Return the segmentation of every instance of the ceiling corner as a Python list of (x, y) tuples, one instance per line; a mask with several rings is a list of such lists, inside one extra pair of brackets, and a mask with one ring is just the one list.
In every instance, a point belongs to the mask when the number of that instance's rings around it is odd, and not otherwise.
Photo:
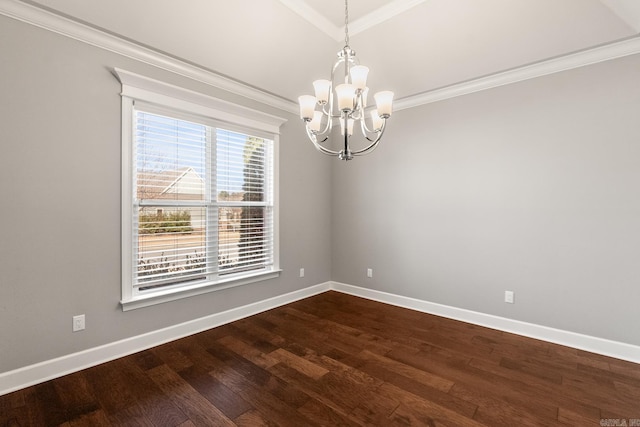
[(333, 39), (337, 41), (341, 40), (341, 30), (323, 15), (318, 12), (303, 1), (295, 0), (279, 0), (282, 4), (300, 16), (320, 30)]
[[(374, 10), (360, 18), (356, 19), (349, 23), (349, 32), (353, 35), (360, 33), (394, 17), (428, 0), (393, 0), (387, 4)], [(337, 26), (329, 20), (326, 16), (319, 12), (304, 1), (296, 0), (278, 0), (284, 5), (333, 39), (338, 42), (343, 40), (345, 31), (344, 26)]]
[(379, 8), (360, 18), (354, 21), (349, 25), (351, 34), (354, 35), (373, 27), (402, 13), (428, 0), (394, 0), (388, 4)]
[(610, 9), (637, 33), (640, 33), (640, 1), (634, 0), (601, 0), (602, 3)]

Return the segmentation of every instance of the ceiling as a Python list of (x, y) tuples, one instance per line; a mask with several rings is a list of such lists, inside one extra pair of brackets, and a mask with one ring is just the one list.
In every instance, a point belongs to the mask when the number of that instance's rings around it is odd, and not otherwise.
[[(373, 91), (394, 90), (397, 99), (407, 97), (627, 38), (637, 36), (640, 31), (640, 0), (349, 0), (350, 46), (356, 51), (361, 63), (370, 67), (369, 85)], [(311, 81), (321, 78), (328, 78), (336, 53), (344, 44), (344, 0), (192, 0), (180, 2), (169, 0), (24, 0), (27, 4), (36, 6), (181, 59), (289, 100), (295, 100), (298, 95), (312, 92)]]

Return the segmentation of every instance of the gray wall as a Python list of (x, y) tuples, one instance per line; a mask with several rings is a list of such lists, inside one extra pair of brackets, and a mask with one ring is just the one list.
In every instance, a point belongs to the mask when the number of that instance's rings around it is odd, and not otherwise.
[[(305, 138), (301, 122), (292, 114), (282, 129), (280, 152), (280, 241), (282, 274), (280, 278), (123, 313), (120, 306), (120, 85), (109, 70), (118, 67), (279, 115), (286, 114), (256, 103), (0, 15), (0, 145), (0, 228), (0, 373), (187, 321), (330, 280), (352, 284), (534, 323), (640, 345), (638, 327), (640, 231), (640, 119), (639, 56), (626, 58), (395, 113), (381, 147), (373, 154), (345, 164), (317, 154)], [(71, 333), (71, 316), (83, 313), (87, 315), (87, 330)], [(504, 289), (516, 291), (516, 305), (502, 302)], [(374, 268), (374, 279), (364, 277), (367, 267)], [(299, 267), (306, 269), (306, 278), (298, 278)]]
[[(319, 156), (304, 139), (303, 125), (297, 117), (242, 98), (14, 20), (0, 16), (0, 200), (0, 373), (198, 318), (330, 280), (330, 160)], [(120, 84), (110, 71), (114, 66), (129, 70), (288, 118), (280, 139), (280, 254), (283, 271), (280, 278), (127, 312), (121, 312), (120, 255)], [(86, 313), (86, 331), (71, 333), (71, 316)], [(306, 278), (299, 278), (297, 270), (305, 266)]]
[[(371, 156), (333, 165), (332, 280), (457, 307), (628, 343), (640, 345), (638, 319), (640, 296), (640, 83), (640, 54), (398, 112), (393, 116), (380, 148)], [(503, 303), (505, 289), (515, 291), (515, 305)], [(365, 278), (368, 266), (375, 271), (372, 279)]]

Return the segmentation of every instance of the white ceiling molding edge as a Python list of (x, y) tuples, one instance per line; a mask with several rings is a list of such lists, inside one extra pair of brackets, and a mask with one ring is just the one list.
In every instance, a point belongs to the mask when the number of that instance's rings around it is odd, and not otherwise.
[(415, 107), (464, 95), (493, 88), (585, 66), (640, 53), (640, 36), (631, 38), (543, 61), (524, 66), (476, 79), (410, 96), (394, 101), (394, 111)]
[(294, 114), (300, 113), (296, 103), (199, 67), (128, 41), (116, 36), (45, 10), (14, 0), (0, 0), (0, 14), (68, 37), (174, 73), (230, 92)]
[(153, 103), (159, 101), (172, 103), (177, 108), (187, 111), (199, 113), (206, 117), (213, 117), (217, 119), (236, 124), (240, 124), (272, 134), (279, 134), (281, 125), (285, 123), (287, 119), (210, 96), (135, 73), (115, 67), (112, 71), (122, 84), (123, 88), (121, 95), (139, 100)]
[[(212, 71), (200, 68), (175, 58), (141, 46), (118, 37), (34, 6), (23, 3), (17, 0), (0, 0), (0, 13), (9, 17), (142, 62), (245, 97), (294, 114), (299, 114), (299, 108), (296, 102), (288, 100), (220, 75)], [(640, 53), (640, 35), (631, 38), (516, 68), (465, 82), (401, 98), (394, 102), (394, 110), (398, 111), (534, 78), (626, 56)]]
[[(350, 35), (355, 35), (375, 26), (400, 14), (428, 0), (395, 0), (388, 4), (379, 8), (349, 24), (349, 29)], [(337, 40), (340, 41), (344, 39), (344, 27), (340, 28)]]
[[(350, 35), (354, 35), (364, 31), (422, 3), (428, 0), (395, 0), (390, 3), (377, 9), (362, 17), (349, 23), (349, 27)], [(343, 25), (339, 27), (330, 22), (327, 18), (305, 3), (298, 0), (280, 0), (281, 3), (322, 31), (331, 38), (339, 42), (343, 41), (345, 36), (345, 30)]]
[(602, 3), (611, 10), (637, 33), (640, 32), (640, 3), (636, 0), (601, 0)]
[[(279, 0), (283, 5), (306, 20), (308, 22), (330, 37), (339, 41), (343, 38), (344, 30), (341, 30), (325, 17), (307, 4), (298, 0)], [(338, 34), (342, 31), (342, 35)]]

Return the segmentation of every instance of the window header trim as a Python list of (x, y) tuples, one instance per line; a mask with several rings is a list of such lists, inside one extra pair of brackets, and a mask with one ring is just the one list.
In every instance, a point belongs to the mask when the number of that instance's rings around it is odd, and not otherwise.
[(118, 68), (113, 68), (114, 73), (122, 85), (121, 96), (159, 105), (170, 105), (174, 108), (182, 111), (207, 117), (215, 117), (221, 121), (254, 129), (276, 135), (280, 135), (280, 126), (285, 123), (287, 119), (216, 98), (163, 82)]

